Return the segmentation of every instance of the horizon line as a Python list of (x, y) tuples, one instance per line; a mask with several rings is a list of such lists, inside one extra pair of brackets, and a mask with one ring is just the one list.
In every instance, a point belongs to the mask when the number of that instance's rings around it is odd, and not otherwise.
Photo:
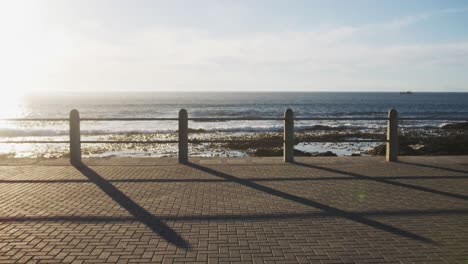
[[(98, 92), (90, 90), (79, 91), (57, 90), (52, 90), (47, 93), (90, 93), (98, 94), (103, 93), (162, 93), (396, 93), (405, 92), (409, 91), (413, 93), (468, 93), (468, 89), (467, 91), (418, 91), (410, 90), (388, 91), (371, 91), (367, 90), (347, 91), (321, 91), (323, 90), (315, 91), (307, 91), (301, 90), (285, 91), (263, 90), (251, 90), (247, 91), (231, 90), (218, 91), (204, 90), (196, 90), (192, 91), (188, 90), (180, 90), (176, 91), (164, 90), (134, 90), (136, 91), (128, 90), (116, 90), (98, 91)], [(26, 91), (23, 95), (28, 95), (32, 94), (43, 93), (40, 91)]]

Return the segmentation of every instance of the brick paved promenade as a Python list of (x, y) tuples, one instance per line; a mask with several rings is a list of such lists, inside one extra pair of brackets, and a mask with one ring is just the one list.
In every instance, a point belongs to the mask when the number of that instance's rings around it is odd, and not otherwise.
[(402, 157), (402, 163), (388, 163), (377, 157), (319, 158), (299, 158), (296, 164), (282, 164), (279, 159), (268, 158), (242, 159), (199, 159), (188, 165), (178, 165), (174, 159), (101, 159), (85, 160), (86, 166), (76, 168), (68, 165), (66, 160), (0, 160), (0, 263), (114, 263), (193, 262), (344, 263), (468, 263), (468, 157)]

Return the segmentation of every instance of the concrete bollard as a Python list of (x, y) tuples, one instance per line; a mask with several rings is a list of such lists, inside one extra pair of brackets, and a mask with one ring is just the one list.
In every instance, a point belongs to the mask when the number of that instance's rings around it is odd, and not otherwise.
[(390, 162), (397, 161), (398, 159), (398, 144), (399, 146), (398, 139), (398, 114), (396, 110), (394, 109), (390, 109), (388, 113), (387, 139), (386, 150), (386, 160)]
[(69, 121), (70, 129), (69, 133), (70, 139), (70, 163), (75, 165), (80, 163), (81, 161), (81, 148), (80, 127), (80, 118), (78, 110), (73, 109), (70, 113)]
[(179, 163), (188, 163), (188, 114), (186, 110), (182, 108), (179, 112), (179, 116), (178, 121), (179, 121), (178, 134), (178, 144), (179, 144), (178, 148), (179, 154), (178, 152)]
[(291, 109), (287, 109), (284, 114), (284, 129), (283, 150), (283, 154), (284, 162), (290, 162), (290, 163), (294, 162), (294, 114), (292, 110)]

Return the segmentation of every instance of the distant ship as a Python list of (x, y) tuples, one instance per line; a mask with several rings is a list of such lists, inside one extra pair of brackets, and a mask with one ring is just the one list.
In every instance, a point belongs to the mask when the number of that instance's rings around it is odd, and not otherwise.
[(401, 91), (400, 94), (413, 94), (413, 92), (411, 91)]

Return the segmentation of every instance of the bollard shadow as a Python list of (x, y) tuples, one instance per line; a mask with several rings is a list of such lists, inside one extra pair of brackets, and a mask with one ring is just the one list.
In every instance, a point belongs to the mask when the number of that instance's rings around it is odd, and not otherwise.
[(203, 166), (189, 162), (185, 165), (223, 179), (227, 181), (236, 183), (252, 189), (266, 193), (286, 200), (298, 203), (324, 211), (325, 213), (344, 218), (396, 235), (412, 239), (423, 242), (434, 243), (434, 241), (430, 239), (408, 231), (370, 219), (362, 215), (346, 211), (312, 200), (298, 196), (256, 183), (250, 180), (240, 178)]
[(443, 170), (451, 172), (461, 173), (468, 174), (468, 171), (455, 169), (431, 165), (418, 163), (410, 162), (398, 161), (398, 163), (412, 166), (416, 166), (426, 168), (436, 169)]
[(138, 221), (143, 223), (155, 233), (161, 236), (162, 238), (178, 247), (188, 249), (190, 248), (190, 244), (170, 227), (155, 216), (150, 213), (105, 179), (96, 172), (83, 163), (74, 163), (73, 166), (106, 194), (122, 207), (128, 211)]
[(468, 200), (468, 196), (454, 193), (447, 192), (429, 188), (416, 185), (389, 180), (383, 177), (372, 177), (350, 172), (340, 170), (336, 169), (328, 168), (316, 165), (313, 165), (299, 162), (295, 162), (294, 164), (300, 166), (330, 172), (350, 176), (354, 178), (364, 180), (368, 180), (382, 183), (396, 186), (410, 189), (425, 192), (458, 199), (463, 200)]

